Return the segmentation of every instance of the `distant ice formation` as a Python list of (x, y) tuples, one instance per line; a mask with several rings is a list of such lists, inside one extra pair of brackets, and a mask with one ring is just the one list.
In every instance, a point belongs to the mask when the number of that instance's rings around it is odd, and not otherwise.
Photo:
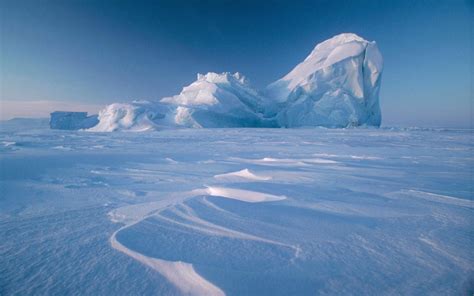
[(50, 129), (74, 130), (85, 129), (91, 128), (98, 124), (99, 122), (97, 115), (87, 116), (87, 112), (72, 112), (60, 111), (56, 111), (51, 113), (50, 122)]
[(99, 113), (99, 124), (88, 130), (93, 131), (144, 131), (178, 127), (197, 128), (241, 127), (293, 127), (312, 126), (335, 127), (370, 126), (380, 126), (381, 116), (379, 101), (379, 92), (383, 67), (383, 60), (375, 42), (370, 42), (352, 33), (338, 35), (317, 45), (307, 58), (282, 78), (272, 83), (261, 93), (251, 87), (245, 77), (238, 73), (216, 73), (198, 74), (197, 80), (184, 88), (180, 94), (152, 101), (136, 101), (124, 104), (115, 103), (107, 106)]

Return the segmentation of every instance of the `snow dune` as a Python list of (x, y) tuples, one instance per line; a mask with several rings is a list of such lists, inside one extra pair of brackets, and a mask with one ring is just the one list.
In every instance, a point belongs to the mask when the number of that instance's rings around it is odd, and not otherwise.
[(247, 163), (268, 166), (280, 166), (297, 167), (301, 167), (320, 164), (323, 165), (333, 164), (337, 164), (340, 162), (333, 160), (321, 158), (285, 158), (263, 157), (265, 158), (255, 159), (233, 158), (229, 160), (239, 161)]
[(207, 189), (207, 193), (212, 196), (221, 197), (238, 200), (251, 203), (265, 202), (278, 201), (286, 199), (287, 197), (283, 195), (278, 196), (270, 194), (253, 191), (247, 190), (237, 189), (222, 187), (209, 186)]
[(195, 271), (192, 264), (179, 261), (177, 262), (172, 262), (155, 258), (148, 257), (129, 249), (117, 241), (115, 233), (110, 240), (112, 247), (160, 273), (169, 281), (173, 284), (185, 295), (193, 295), (200, 296), (198, 295), (221, 296), (226, 294), (223, 291), (201, 276)]
[[(226, 236), (239, 239), (254, 240), (288, 247), (297, 250), (300, 250), (291, 246), (229, 229), (206, 221), (193, 214), (192, 209), (181, 203), (185, 200), (196, 196), (208, 194), (212, 196), (233, 199), (251, 203), (277, 201), (285, 199), (285, 196), (279, 196), (253, 191), (220, 187), (207, 187), (207, 189), (197, 189), (181, 193), (177, 192), (162, 201), (128, 206), (117, 209), (109, 213), (109, 218), (114, 222), (121, 222), (127, 224), (111, 235), (110, 242), (112, 247), (158, 272), (179, 289), (184, 295), (226, 295), (222, 290), (205, 279), (195, 271), (192, 264), (180, 261), (176, 262), (164, 260), (147, 256), (128, 248), (119, 242), (116, 237), (119, 232), (139, 223), (152, 216), (169, 222), (173, 224), (184, 226), (195, 231), (199, 231), (213, 235)], [(160, 214), (164, 210), (174, 206), (174, 214), (192, 223), (188, 224), (172, 220)], [(184, 213), (176, 210), (177, 205), (185, 209)], [(255, 176), (246, 169), (244, 175)]]
[(228, 173), (224, 174), (215, 175), (214, 178), (218, 179), (231, 180), (236, 180), (242, 179), (260, 181), (265, 181), (270, 180), (273, 178), (270, 176), (263, 176), (257, 175), (249, 170), (250, 169), (244, 169), (242, 170)]
[(117, 240), (117, 233), (141, 222), (147, 218), (160, 213), (161, 211), (186, 199), (205, 193), (207, 191), (200, 189), (190, 191), (174, 193), (162, 201), (121, 207), (109, 213), (110, 219), (114, 222), (121, 222), (127, 224), (115, 232), (114, 232), (110, 239), (111, 246), (117, 250), (127, 255), (145, 265), (157, 271), (180, 290), (185, 295), (206, 295), (215, 296), (226, 295), (223, 291), (205, 279), (196, 272), (191, 264), (180, 261), (175, 262), (149, 257), (126, 247)]

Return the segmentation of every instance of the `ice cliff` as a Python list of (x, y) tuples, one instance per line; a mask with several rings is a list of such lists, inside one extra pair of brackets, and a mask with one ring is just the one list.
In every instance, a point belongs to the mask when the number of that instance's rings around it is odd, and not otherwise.
[(288, 127), (309, 126), (344, 127), (365, 125), (379, 126), (381, 122), (381, 114), (379, 104), (379, 93), (383, 64), (383, 60), (375, 42), (369, 42), (354, 34), (340, 34), (317, 45), (307, 58), (282, 78), (270, 84), (266, 90), (266, 95), (275, 100), (280, 105), (276, 116), (280, 126)]
[(118, 130), (141, 131), (180, 127), (198, 128), (237, 127), (290, 127), (313, 126), (335, 127), (368, 126), (380, 126), (381, 120), (379, 97), (383, 60), (375, 42), (369, 42), (354, 34), (347, 33), (338, 35), (317, 45), (307, 58), (282, 78), (268, 85), (264, 91), (259, 92), (251, 87), (245, 77), (238, 73), (209, 73), (205, 75), (199, 74), (196, 81), (183, 88), (180, 94), (153, 101), (136, 101), (124, 104), (115, 103), (108, 106), (99, 113), (99, 123), (90, 131), (114, 131)]
[(87, 112), (76, 112), (60, 111), (56, 111), (50, 114), (50, 129), (76, 130), (83, 129), (88, 129), (98, 124), (98, 119), (97, 115), (87, 116)]

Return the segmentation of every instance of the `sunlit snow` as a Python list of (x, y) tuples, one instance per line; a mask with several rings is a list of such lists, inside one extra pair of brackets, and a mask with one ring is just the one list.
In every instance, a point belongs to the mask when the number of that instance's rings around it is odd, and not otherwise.
[(46, 122), (19, 120), (2, 124), (0, 131), (0, 294), (41, 295), (87, 294), (92, 295), (311, 295), (320, 294), (393, 295), (459, 295), (469, 290), (473, 273), (473, 236), (472, 168), (474, 163), (472, 133), (462, 130), (402, 129), (189, 129), (167, 130), (145, 133), (102, 133), (49, 130)]

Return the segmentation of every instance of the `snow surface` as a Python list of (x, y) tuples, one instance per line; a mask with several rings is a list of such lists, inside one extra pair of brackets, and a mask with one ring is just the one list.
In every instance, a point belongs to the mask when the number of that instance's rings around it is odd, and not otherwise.
[(277, 201), (286, 199), (286, 196), (278, 196), (270, 194), (259, 192), (254, 191), (221, 187), (211, 186), (207, 188), (207, 194), (211, 196), (223, 197), (252, 203), (258, 202), (262, 202)]
[[(344, 294), (367, 295), (471, 295), (474, 270), (472, 175), (474, 145), (471, 131), (454, 130), (406, 129), (183, 129), (144, 133), (102, 133), (50, 130), (45, 123), (43, 129), (30, 129), (27, 120), (16, 120), (0, 126), (0, 295), (285, 295)], [(124, 116), (121, 124), (128, 124)]]
[(214, 178), (220, 179), (224, 179), (228, 181), (231, 180), (237, 180), (237, 181), (241, 179), (247, 180), (266, 181), (272, 179), (272, 177), (270, 176), (259, 176), (247, 169), (244, 169), (239, 171), (222, 174), (215, 175)]
[(381, 116), (379, 101), (379, 92), (383, 67), (383, 60), (375, 42), (369, 42), (354, 34), (347, 33), (338, 35), (317, 45), (308, 57), (283, 78), (270, 84), (262, 94), (252, 88), (246, 78), (239, 73), (216, 73), (198, 74), (196, 81), (183, 88), (180, 94), (154, 101), (138, 102), (123, 104), (116, 103), (108, 106), (99, 113), (100, 123), (91, 131), (114, 131), (119, 130), (146, 131), (169, 127), (208, 128), (243, 127), (290, 127), (313, 126), (336, 127), (363, 126), (380, 126)]

